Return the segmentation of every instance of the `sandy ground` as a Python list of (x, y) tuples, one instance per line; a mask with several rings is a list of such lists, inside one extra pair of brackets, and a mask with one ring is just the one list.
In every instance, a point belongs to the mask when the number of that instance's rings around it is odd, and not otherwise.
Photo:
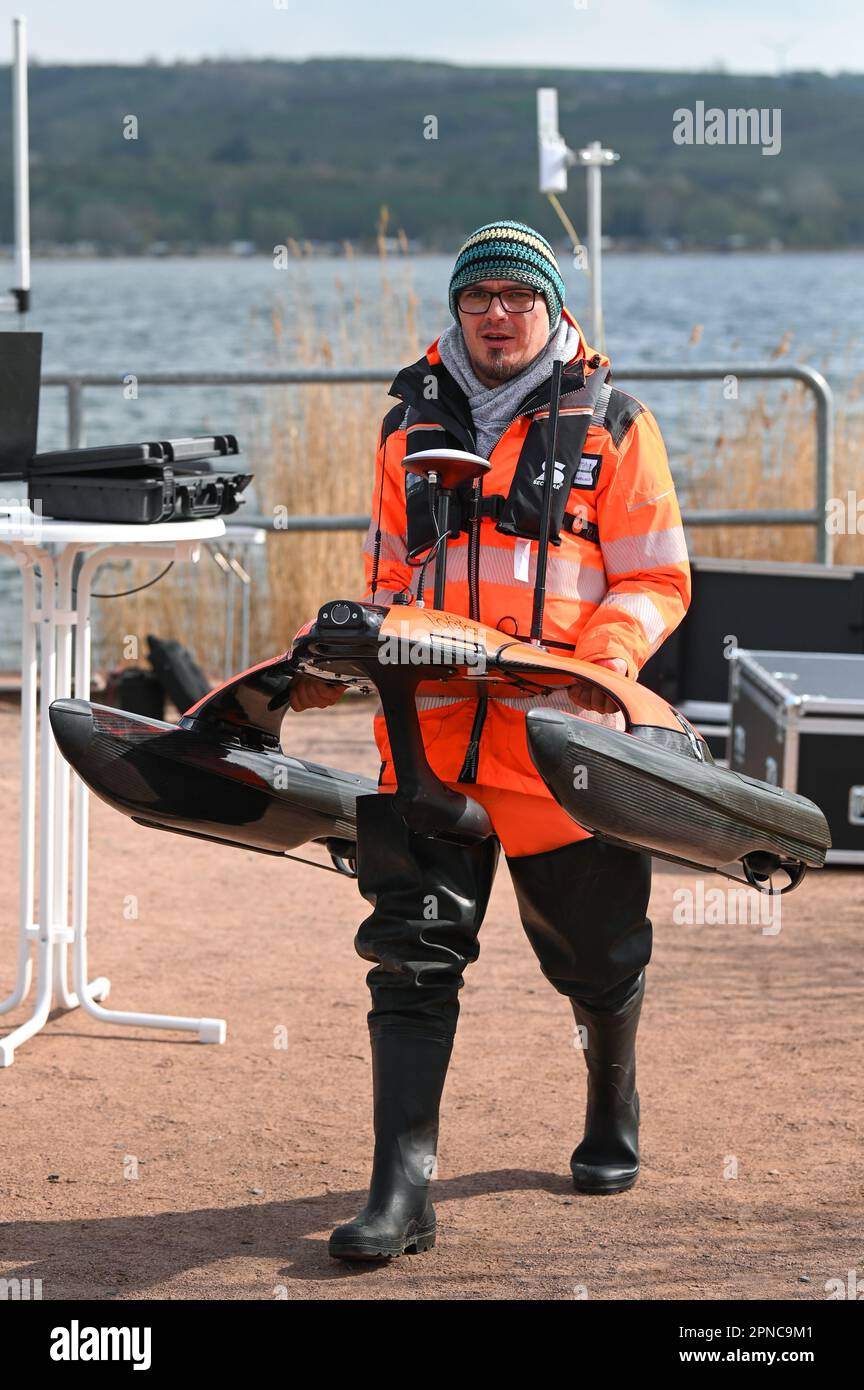
[[(861, 1038), (864, 878), (842, 869), (815, 873), (783, 905), (781, 932), (765, 935), (759, 925), (677, 925), (674, 890), (696, 886), (696, 875), (658, 867), (652, 901), (655, 948), (638, 1042), (644, 1167), (632, 1191), (603, 1199), (575, 1194), (567, 1160), (583, 1129), (585, 1079), (568, 1005), (545, 983), (520, 927), (503, 859), (483, 933), (481, 958), (467, 974), (459, 1031), (444, 1099), (436, 1197), (438, 1247), (382, 1266), (352, 1268), (327, 1258), (329, 1230), (354, 1216), (365, 1201), (371, 1146), (366, 970), (351, 941), (365, 908), (352, 881), (296, 864), (144, 830), (95, 801), (91, 837), (91, 973), (111, 976), (110, 1006), (227, 1018), (227, 1045), (202, 1047), (192, 1036), (105, 1025), (79, 1012), (57, 1013), (0, 1077), (0, 1276), (42, 1279), (42, 1298), (309, 1299), (825, 1299), (825, 1281), (864, 1271), (861, 1134), (864, 1049)], [(4, 995), (12, 984), (16, 914), (18, 711), (0, 703), (0, 864), (0, 978)], [(355, 706), (289, 717), (284, 730), (290, 750), (356, 771), (377, 771), (366, 710)], [(27, 1015), (23, 1006), (1, 1020), (3, 1032)], [(128, 894), (137, 897), (138, 919), (128, 919)]]

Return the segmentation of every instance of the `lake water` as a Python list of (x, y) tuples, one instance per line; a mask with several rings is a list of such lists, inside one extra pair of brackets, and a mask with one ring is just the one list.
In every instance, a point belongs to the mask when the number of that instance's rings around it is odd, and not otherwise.
[[(118, 386), (86, 393), (86, 443), (99, 444), (218, 430), (242, 433), (239, 423), (261, 406), (258, 388), (141, 388), (137, 401), (124, 398), (123, 377), (155, 370), (234, 370), (288, 367), (299, 360), (292, 335), (292, 322), (313, 323), (321, 334), (355, 305), (374, 327), (387, 293), (398, 306), (408, 286), (416, 297), (416, 320), (424, 347), (449, 323), (446, 296), (452, 257), (379, 258), (301, 258), (277, 270), (269, 258), (50, 260), (33, 263), (33, 306), (26, 327), (44, 332), (43, 371), (91, 370), (115, 374)], [(767, 362), (781, 343), (787, 348), (780, 362), (807, 362), (823, 370), (842, 401), (864, 367), (864, 255), (846, 252), (829, 254), (731, 255), (607, 255), (603, 269), (608, 353), (614, 365)], [(655, 410), (673, 461), (712, 438), (722, 400), (720, 385), (685, 387), (680, 384), (623, 382)], [(0, 669), (17, 669), (20, 588), (15, 567), (0, 556)], [(54, 387), (43, 392), (38, 446), (41, 451), (63, 447), (66, 441), (64, 392)], [(351, 342), (333, 335), (333, 364), (397, 368), (401, 361), (383, 348), (361, 360)], [(587, 321), (587, 277), (564, 257), (562, 264), (571, 312)], [(281, 311), (285, 330), (278, 347), (272, 330), (274, 310)], [(6, 484), (2, 495), (15, 496), (22, 489)], [(9, 314), (0, 329), (13, 327)]]

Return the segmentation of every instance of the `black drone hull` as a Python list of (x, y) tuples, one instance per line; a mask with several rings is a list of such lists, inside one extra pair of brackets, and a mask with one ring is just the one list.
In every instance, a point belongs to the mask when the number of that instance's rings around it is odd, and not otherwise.
[(334, 841), (347, 854), (356, 839), (356, 796), (377, 791), (375, 781), (290, 757), (277, 749), (245, 747), (227, 731), (189, 729), (81, 700), (62, 698), (49, 707), (52, 730), (62, 753), (89, 788), (107, 804), (142, 824), (269, 853), (285, 853), (311, 841)]
[(561, 806), (579, 825), (610, 840), (700, 868), (715, 869), (739, 862), (766, 869), (779, 862), (821, 867), (831, 842), (826, 819), (817, 806), (803, 797), (671, 749), (663, 743), (589, 723), (550, 709), (528, 713), (527, 725), (529, 750), (539, 773)]

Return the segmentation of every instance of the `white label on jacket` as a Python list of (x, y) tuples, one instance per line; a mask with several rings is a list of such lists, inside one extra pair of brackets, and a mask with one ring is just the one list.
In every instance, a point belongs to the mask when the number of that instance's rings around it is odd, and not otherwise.
[(529, 582), (529, 566), (531, 541), (523, 539), (516, 539), (514, 550), (514, 579), (524, 582)]
[(572, 485), (579, 488), (596, 488), (603, 456), (582, 454)]

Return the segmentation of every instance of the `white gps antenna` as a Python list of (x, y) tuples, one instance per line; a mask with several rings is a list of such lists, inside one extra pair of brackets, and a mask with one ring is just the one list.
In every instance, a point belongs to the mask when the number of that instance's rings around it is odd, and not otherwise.
[(576, 153), (568, 147), (558, 128), (558, 91), (554, 88), (539, 88), (537, 92), (537, 109), (539, 164), (539, 189), (555, 202), (557, 193), (567, 192), (568, 183), (567, 172), (571, 166), (581, 164), (586, 168), (587, 184), (587, 223), (588, 269), (590, 281), (591, 325), (594, 345), (602, 349), (604, 345), (601, 260), (602, 234), (601, 171), (616, 162), (621, 157), (595, 140)]

